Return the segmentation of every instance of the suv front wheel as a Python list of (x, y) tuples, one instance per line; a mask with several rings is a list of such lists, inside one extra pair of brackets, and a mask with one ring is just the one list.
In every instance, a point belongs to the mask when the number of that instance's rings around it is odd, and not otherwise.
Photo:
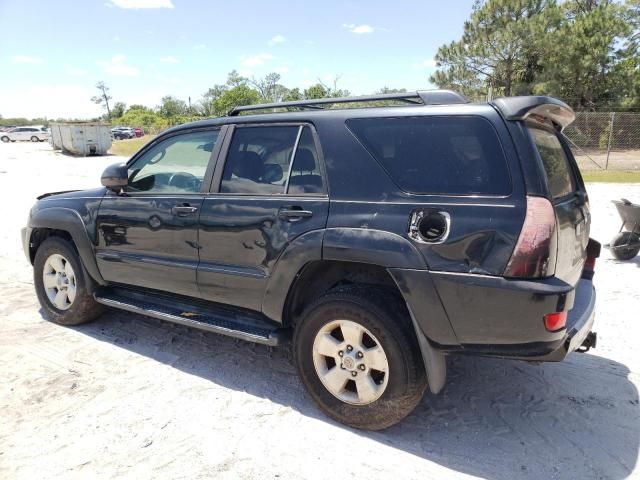
[(87, 290), (87, 286), (80, 260), (73, 246), (64, 239), (56, 237), (49, 237), (41, 244), (36, 253), (34, 261), (34, 282), (38, 298), (49, 319), (56, 323), (63, 325), (77, 325), (88, 322), (98, 317), (104, 309)]
[(427, 384), (423, 361), (415, 335), (408, 319), (402, 316), (407, 310), (396, 295), (382, 288), (358, 285), (350, 285), (331, 290), (308, 307), (295, 329), (294, 344), (296, 363), (302, 381), (312, 397), (327, 415), (352, 427), (373, 430), (380, 430), (395, 424), (409, 414), (419, 403)]

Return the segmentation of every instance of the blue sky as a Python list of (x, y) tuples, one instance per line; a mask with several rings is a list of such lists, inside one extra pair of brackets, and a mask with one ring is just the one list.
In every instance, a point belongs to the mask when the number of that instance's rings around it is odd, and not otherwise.
[(103, 112), (90, 101), (96, 81), (103, 80), (110, 87), (113, 100), (155, 106), (163, 95), (172, 94), (195, 103), (210, 86), (224, 82), (229, 71), (236, 68), (242, 75), (260, 77), (272, 71), (280, 72), (285, 86), (304, 88), (320, 80), (331, 83), (336, 74), (340, 76), (338, 86), (357, 94), (371, 93), (384, 86), (417, 89), (432, 88), (427, 78), (434, 69), (433, 57), (440, 44), (459, 38), (464, 21), (470, 15), (472, 0), (434, 1), (351, 1), (297, 2), (246, 0), (239, 1), (151, 0), (76, 0), (36, 1), (0, 0), (0, 115), (5, 116), (92, 117)]

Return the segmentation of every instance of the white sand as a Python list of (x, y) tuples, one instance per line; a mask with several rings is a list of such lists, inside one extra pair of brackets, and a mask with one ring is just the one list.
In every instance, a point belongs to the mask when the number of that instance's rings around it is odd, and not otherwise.
[[(0, 479), (86, 478), (357, 478), (459, 478), (471, 476), (494, 479), (591, 478), (621, 479), (640, 476), (637, 460), (640, 441), (640, 411), (637, 388), (640, 383), (640, 257), (625, 263), (615, 261), (605, 250), (596, 270), (599, 347), (587, 354), (574, 354), (561, 364), (532, 365), (520, 362), (468, 357), (450, 358), (448, 384), (439, 396), (427, 395), (414, 413), (399, 425), (384, 432), (369, 433), (348, 429), (324, 417), (304, 392), (292, 365), (289, 349), (272, 349), (113, 310), (92, 324), (68, 329), (43, 320), (33, 289), (31, 268), (22, 252), (19, 235), (35, 196), (43, 192), (98, 186), (100, 171), (118, 157), (72, 159), (51, 152), (47, 144), (0, 144), (0, 193), (3, 224), (0, 236)], [(593, 217), (592, 236), (605, 244), (620, 227), (611, 199), (623, 196), (640, 203), (640, 186), (593, 184), (589, 187)]]

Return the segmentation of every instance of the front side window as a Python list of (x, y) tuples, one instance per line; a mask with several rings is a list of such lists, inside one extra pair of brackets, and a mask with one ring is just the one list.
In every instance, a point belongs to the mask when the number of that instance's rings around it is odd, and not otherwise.
[(310, 128), (301, 126), (260, 126), (258, 127), (239, 127), (235, 130), (224, 169), (220, 190), (224, 193), (233, 193), (267, 195), (290, 193), (294, 194), (319, 193), (324, 191), (323, 182), (319, 167), (317, 153)]
[(402, 190), (417, 194), (471, 195), (508, 195), (511, 191), (511, 183), (505, 156), (496, 132), (490, 123), (483, 118), (467, 116), (425, 116), (421, 117), (378, 118), (351, 119), (347, 121), (348, 127), (369, 152), (384, 168)]
[(567, 156), (556, 134), (550, 131), (539, 128), (529, 127), (530, 134), (542, 160), (547, 177), (549, 190), (553, 198), (559, 198), (572, 193), (575, 189), (573, 177)]
[(192, 132), (170, 137), (155, 145), (135, 161), (129, 168), (129, 183), (126, 190), (132, 192), (168, 193), (196, 193), (200, 190), (211, 155), (219, 136), (219, 130), (211, 130), (209, 131)]

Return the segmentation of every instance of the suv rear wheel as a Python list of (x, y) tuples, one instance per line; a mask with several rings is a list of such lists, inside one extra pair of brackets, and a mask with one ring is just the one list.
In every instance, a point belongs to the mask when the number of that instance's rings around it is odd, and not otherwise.
[(30, 140), (32, 141), (30, 142), (38, 142), (40, 141), (38, 137), (34, 135), (35, 136), (32, 136)]
[(34, 281), (38, 298), (49, 319), (61, 325), (76, 325), (88, 322), (98, 317), (103, 312), (103, 307), (95, 301), (92, 295), (87, 292), (84, 274), (78, 255), (72, 245), (64, 239), (56, 237), (48, 237), (37, 250), (34, 262)]
[(351, 285), (331, 290), (307, 308), (295, 329), (294, 344), (296, 363), (302, 381), (312, 397), (327, 415), (352, 427), (374, 430), (386, 428), (398, 422), (410, 413), (420, 401), (427, 384), (422, 357), (411, 324), (400, 316), (407, 311), (396, 295), (382, 288)]

